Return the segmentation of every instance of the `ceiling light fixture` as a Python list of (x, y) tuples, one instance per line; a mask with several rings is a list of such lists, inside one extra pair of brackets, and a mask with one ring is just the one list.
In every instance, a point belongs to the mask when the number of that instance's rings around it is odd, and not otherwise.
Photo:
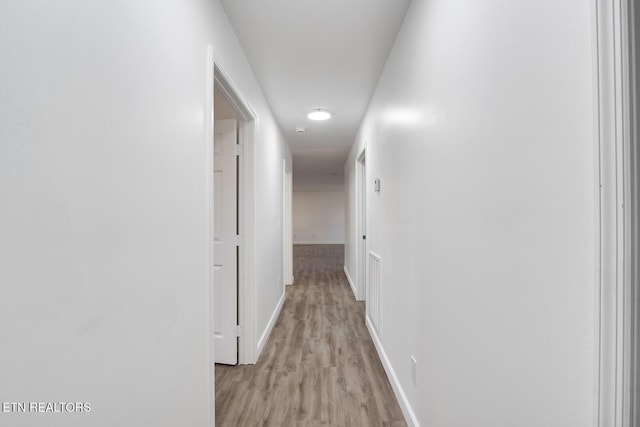
[(312, 109), (314, 110), (310, 110), (307, 116), (310, 120), (314, 120), (318, 121), (327, 120), (331, 118), (331, 114), (328, 110), (324, 109)]

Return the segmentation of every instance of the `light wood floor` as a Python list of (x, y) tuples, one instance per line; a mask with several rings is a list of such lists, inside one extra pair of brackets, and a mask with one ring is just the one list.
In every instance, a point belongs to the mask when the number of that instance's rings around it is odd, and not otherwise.
[(257, 364), (241, 366), (216, 365), (216, 426), (407, 426), (364, 323), (364, 303), (356, 302), (343, 272), (343, 245), (295, 245), (294, 250), (294, 268), (295, 284), (288, 287), (282, 312)]

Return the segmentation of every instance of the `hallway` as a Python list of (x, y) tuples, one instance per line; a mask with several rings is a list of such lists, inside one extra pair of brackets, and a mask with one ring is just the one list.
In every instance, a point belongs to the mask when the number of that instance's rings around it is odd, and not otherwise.
[[(635, 0), (459, 0), (342, 0), (49, 1), (3, 1), (0, 10), (0, 118), (0, 326), (0, 427), (334, 426), (489, 427), (640, 427), (640, 2)], [(44, 412), (30, 408), (62, 406), (73, 402), (74, 412)]]
[(315, 426), (319, 425), (342, 426), (406, 426), (404, 419), (364, 322), (364, 303), (356, 302), (342, 270), (344, 255), (344, 245), (294, 245), (294, 268), (295, 284), (287, 288), (286, 299), (282, 312), (259, 360), (255, 365), (232, 366), (216, 365), (216, 426), (290, 426), (294, 425)]

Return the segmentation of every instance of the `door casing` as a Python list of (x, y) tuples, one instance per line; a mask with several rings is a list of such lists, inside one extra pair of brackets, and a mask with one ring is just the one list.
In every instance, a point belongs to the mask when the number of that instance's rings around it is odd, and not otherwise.
[(638, 205), (640, 187), (638, 179), (638, 70), (636, 66), (638, 47), (637, 21), (635, 22), (634, 0), (597, 0), (593, 2), (594, 42), (594, 66), (597, 71), (594, 88), (597, 98), (595, 115), (596, 203), (596, 285), (595, 294), (596, 308), (595, 343), (596, 347), (594, 425), (600, 427), (636, 427), (639, 421), (638, 364), (638, 335), (639, 331), (638, 314), (638, 217), (640, 213)]

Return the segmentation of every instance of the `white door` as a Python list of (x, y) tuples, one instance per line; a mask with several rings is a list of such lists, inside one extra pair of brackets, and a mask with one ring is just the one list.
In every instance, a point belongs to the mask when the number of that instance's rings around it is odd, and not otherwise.
[(238, 350), (237, 333), (237, 247), (236, 241), (237, 231), (237, 164), (235, 150), (235, 146), (237, 142), (237, 120), (216, 120), (214, 131), (214, 311), (214, 355), (215, 363), (237, 365), (237, 354)]

